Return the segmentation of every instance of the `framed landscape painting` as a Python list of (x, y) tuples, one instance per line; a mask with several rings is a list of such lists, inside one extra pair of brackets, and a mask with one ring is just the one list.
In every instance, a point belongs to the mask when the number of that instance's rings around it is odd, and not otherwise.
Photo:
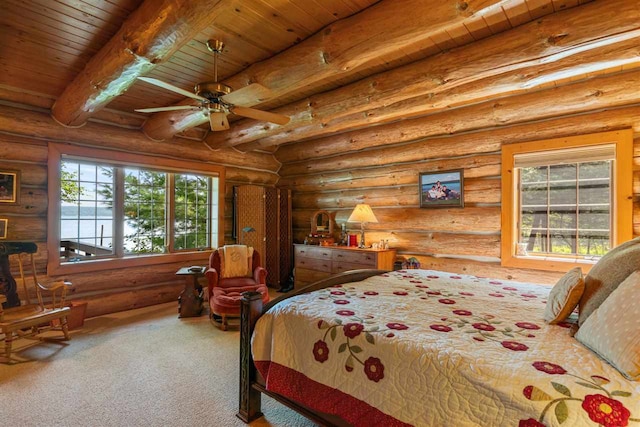
[(420, 173), (419, 179), (420, 208), (460, 208), (464, 207), (463, 194), (464, 190), (463, 185), (463, 169)]
[(10, 203), (14, 204), (18, 202), (19, 180), (19, 175), (17, 171), (0, 171), (0, 203)]
[(0, 219), (0, 239), (5, 239), (7, 238), (8, 220), (9, 219)]

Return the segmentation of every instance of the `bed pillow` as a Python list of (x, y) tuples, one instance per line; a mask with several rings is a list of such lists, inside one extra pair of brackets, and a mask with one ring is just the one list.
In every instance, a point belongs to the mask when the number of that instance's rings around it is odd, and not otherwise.
[(544, 316), (544, 320), (551, 324), (556, 324), (567, 319), (576, 307), (584, 291), (584, 283), (582, 271), (580, 267), (575, 267), (566, 273), (556, 284), (552, 289), (547, 300)]
[(579, 329), (575, 336), (576, 339), (595, 352), (622, 373), (627, 378), (633, 380), (640, 380), (640, 309), (638, 303), (640, 296), (640, 271), (636, 271), (620, 284), (599, 307), (589, 317)]
[(592, 312), (600, 306), (610, 293), (614, 291), (630, 274), (639, 268), (640, 264), (640, 237), (624, 243), (614, 248), (606, 254), (593, 266), (588, 274), (585, 278), (585, 289), (579, 304), (579, 326), (583, 324)]

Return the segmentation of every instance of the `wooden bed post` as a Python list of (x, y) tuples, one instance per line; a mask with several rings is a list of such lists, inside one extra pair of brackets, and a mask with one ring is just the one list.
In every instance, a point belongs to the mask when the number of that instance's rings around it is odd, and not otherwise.
[(244, 292), (241, 301), (241, 318), (240, 341), (240, 379), (239, 402), (239, 410), (236, 416), (247, 423), (262, 416), (261, 409), (261, 393), (252, 386), (256, 379), (257, 371), (255, 367), (251, 353), (251, 338), (257, 319), (262, 315), (262, 295), (257, 292)]

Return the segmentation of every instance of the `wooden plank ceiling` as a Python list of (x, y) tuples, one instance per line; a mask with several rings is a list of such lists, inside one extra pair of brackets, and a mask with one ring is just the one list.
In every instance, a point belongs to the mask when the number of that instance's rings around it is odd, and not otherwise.
[[(265, 110), (273, 110), (399, 67), (474, 42), (527, 23), (549, 14), (581, 4), (587, 0), (524, 0), (447, 2), (460, 16), (435, 21), (434, 29), (424, 28), (424, 38), (416, 31), (397, 34), (387, 27), (353, 29), (351, 25), (362, 25), (357, 16), (376, 16), (376, 10), (397, 10), (398, 19), (407, 19), (410, 27), (412, 10), (400, 10), (404, 3), (393, 0), (194, 0), (190, 1), (130, 0), (3, 0), (0, 22), (0, 103), (49, 111), (71, 84), (91, 69), (90, 60), (100, 53), (100, 58), (109, 58), (113, 53), (104, 51), (111, 40), (120, 36), (121, 29), (138, 9), (160, 10), (162, 15), (147, 17), (148, 28), (137, 28), (141, 33), (155, 31), (155, 26), (162, 27), (165, 17), (177, 13), (180, 23), (182, 10), (196, 10), (211, 3), (212, 20), (203, 25), (187, 40), (175, 37), (181, 45), (171, 46), (171, 56), (146, 65), (140, 74), (158, 79), (190, 91), (195, 83), (213, 79), (213, 56), (204, 43), (210, 39), (223, 39), (225, 48), (218, 63), (220, 80), (243, 85), (251, 83), (241, 72), (264, 67), (286, 77), (289, 71), (294, 74), (296, 64), (282, 60), (291, 49), (312, 47), (312, 35), (319, 33), (358, 31), (389, 35), (389, 46), (382, 42), (383, 38), (374, 38), (370, 46), (344, 48), (346, 52), (357, 51), (367, 59), (334, 73), (305, 75), (294, 91), (272, 86), (274, 98), (253, 107)], [(137, 80), (135, 71), (128, 76), (120, 77), (118, 84), (127, 89), (87, 114), (89, 119), (140, 129), (151, 114), (136, 113), (134, 109), (174, 105), (185, 100), (183, 96)], [(203, 139), (210, 132), (206, 123), (183, 131), (182, 136)], [(230, 116), (232, 129), (236, 124), (252, 122)], [(90, 75), (87, 80), (97, 87), (110, 82), (93, 80)], [(170, 9), (172, 4), (179, 4), (179, 8)], [(198, 23), (198, 16), (190, 18)], [(396, 22), (391, 15), (388, 22)], [(332, 46), (324, 46), (330, 53)], [(122, 78), (130, 81), (123, 85)]]

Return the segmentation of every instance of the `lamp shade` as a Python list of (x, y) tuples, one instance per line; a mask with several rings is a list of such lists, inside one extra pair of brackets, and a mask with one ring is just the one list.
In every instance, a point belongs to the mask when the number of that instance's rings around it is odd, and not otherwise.
[(372, 211), (371, 207), (367, 204), (357, 204), (347, 221), (348, 222), (371, 223), (378, 223), (377, 219)]

